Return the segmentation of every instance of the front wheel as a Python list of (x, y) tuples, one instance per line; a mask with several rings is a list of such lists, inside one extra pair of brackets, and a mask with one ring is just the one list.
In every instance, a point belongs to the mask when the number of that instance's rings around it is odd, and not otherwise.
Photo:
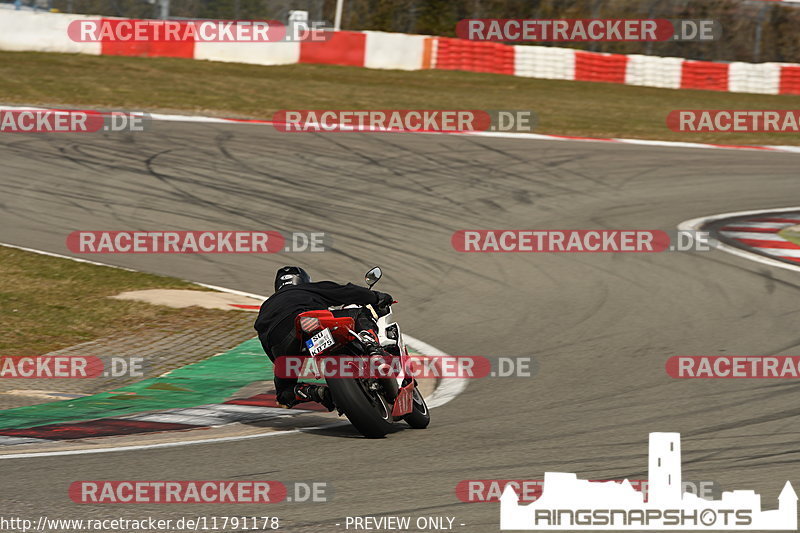
[(411, 427), (415, 429), (424, 429), (430, 424), (430, 414), (426, 403), (422, 395), (416, 387), (413, 390), (413, 407), (412, 412), (405, 416), (404, 419), (409, 425)]
[(344, 413), (356, 429), (368, 438), (379, 438), (385, 436), (392, 428), (391, 408), (384, 398), (376, 391), (369, 388), (370, 380), (359, 379), (333, 378), (327, 380), (336, 407)]

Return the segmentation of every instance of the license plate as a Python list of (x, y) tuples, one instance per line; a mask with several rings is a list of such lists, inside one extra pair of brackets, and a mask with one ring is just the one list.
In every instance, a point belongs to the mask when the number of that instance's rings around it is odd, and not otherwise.
[(334, 345), (335, 342), (329, 329), (327, 328), (312, 336), (312, 338), (306, 341), (306, 345), (308, 348), (310, 355), (314, 356), (320, 353), (326, 349)]

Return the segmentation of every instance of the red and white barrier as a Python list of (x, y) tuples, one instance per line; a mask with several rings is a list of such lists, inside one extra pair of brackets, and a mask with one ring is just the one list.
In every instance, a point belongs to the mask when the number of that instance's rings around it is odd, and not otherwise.
[[(433, 56), (429, 62), (432, 68), (439, 68), (500, 73), (539, 78), (602, 82), (675, 89), (693, 89), (766, 94), (800, 94), (800, 65), (777, 63), (752, 64), (739, 62), (729, 63), (689, 60), (681, 58), (598, 53), (566, 48), (486, 43), (435, 37), (439, 45), (430, 48)], [(508, 60), (513, 50), (513, 64)]]
[[(687, 60), (682, 58), (598, 53), (558, 47), (515, 45), (450, 38), (368, 31), (362, 32), (343, 31), (331, 33), (329, 40), (277, 43), (257, 42), (120, 42), (84, 43), (71, 41), (67, 32), (68, 23), (80, 19), (98, 19), (90, 16), (4, 10), (0, 14), (0, 50), (56, 52), (151, 57), (176, 57), (266, 65), (279, 65), (299, 63), (328, 64), (383, 69), (415, 70), (428, 69), (461, 70), (548, 79), (601, 82), (674, 89), (692, 89), (767, 94), (800, 94), (800, 65), (779, 63), (729, 63)], [(103, 19), (114, 24), (122, 19)]]

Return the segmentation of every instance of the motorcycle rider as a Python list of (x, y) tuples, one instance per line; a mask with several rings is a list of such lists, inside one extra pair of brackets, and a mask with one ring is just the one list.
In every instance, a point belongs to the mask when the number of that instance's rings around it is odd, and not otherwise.
[[(305, 270), (297, 266), (284, 266), (277, 271), (275, 279), (275, 293), (262, 304), (254, 326), (265, 352), (274, 363), (278, 357), (295, 356), (301, 353), (301, 341), (295, 333), (295, 318), (301, 313), (313, 310), (324, 310), (333, 306), (353, 304), (367, 305), (371, 304), (383, 309), (394, 301), (391, 295), (351, 284), (342, 285), (331, 281), (313, 282)], [(277, 401), (281, 407), (290, 408), (300, 402), (315, 401), (325, 406), (330, 412), (334, 407), (330, 391), (326, 385), (305, 383), (298, 383), (297, 378), (281, 378), (276, 375), (274, 379)]]

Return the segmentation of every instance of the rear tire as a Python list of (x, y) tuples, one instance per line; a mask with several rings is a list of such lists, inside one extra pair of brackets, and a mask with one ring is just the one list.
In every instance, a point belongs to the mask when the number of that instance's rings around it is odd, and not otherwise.
[(413, 390), (413, 411), (404, 417), (404, 419), (409, 425), (411, 427), (415, 429), (426, 429), (430, 422), (430, 414), (426, 403), (422, 395), (416, 387)]
[(392, 427), (391, 407), (380, 394), (368, 394), (358, 379), (332, 378), (327, 381), (336, 407), (343, 412), (356, 429), (368, 438), (381, 438), (391, 431)]

